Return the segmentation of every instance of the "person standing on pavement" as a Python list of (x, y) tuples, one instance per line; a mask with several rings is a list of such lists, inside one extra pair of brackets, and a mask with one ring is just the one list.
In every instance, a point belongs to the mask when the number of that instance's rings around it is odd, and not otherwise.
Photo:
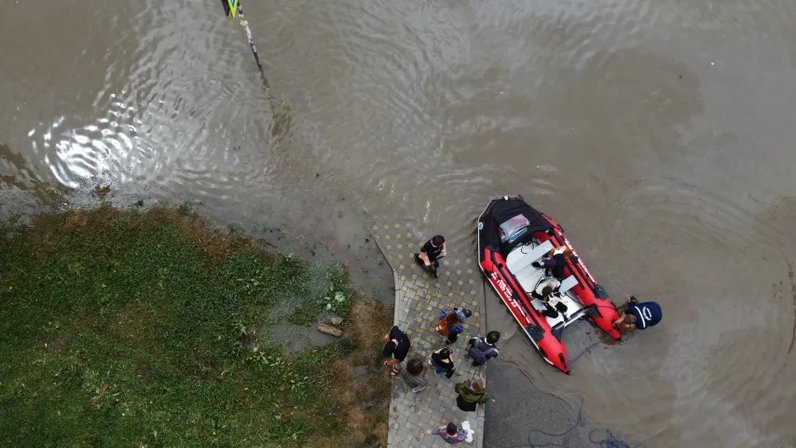
[(451, 378), (455, 369), (451, 349), (444, 347), (433, 352), (429, 361), (429, 362), (435, 369), (436, 373), (440, 373), (445, 372), (447, 378)]
[(464, 428), (460, 428), (455, 423), (451, 422), (446, 425), (439, 426), (431, 430), (427, 430), (426, 433), (430, 435), (437, 435), (439, 436), (448, 443), (454, 445), (467, 440), (467, 433)]
[(466, 319), (472, 316), (472, 312), (464, 307), (460, 309), (455, 307), (451, 310), (445, 309), (441, 312), (438, 325), (436, 329), (441, 335), (446, 337), (445, 342), (448, 344), (455, 343), (458, 339), (459, 334), (463, 333), (464, 329), (463, 325)]

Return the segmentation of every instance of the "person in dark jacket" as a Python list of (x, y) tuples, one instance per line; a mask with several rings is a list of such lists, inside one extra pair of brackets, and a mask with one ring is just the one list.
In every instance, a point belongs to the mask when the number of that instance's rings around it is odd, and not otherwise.
[(481, 380), (477, 379), (471, 382), (469, 381), (463, 381), (459, 383), (455, 384), (454, 388), (457, 394), (457, 406), (462, 410), (468, 412), (476, 411), (478, 404), (484, 404), (487, 402), (488, 396)]
[(445, 372), (447, 378), (451, 378), (454, 372), (455, 368), (451, 350), (445, 347), (433, 352), (431, 356), (430, 363), (435, 369), (436, 373), (440, 373)]
[(447, 255), (445, 238), (441, 235), (435, 235), (422, 246), (419, 253), (415, 253), (415, 260), (424, 267), (425, 270), (438, 278), (437, 268), (439, 267), (439, 259)]
[(388, 333), (383, 337), (386, 342), (382, 352), (383, 356), (389, 358), (383, 363), (387, 366), (392, 366), (400, 363), (405, 359), (409, 351), (411, 344), (408, 335), (401, 330), (397, 326), (393, 326), (389, 333)]
[(469, 347), (468, 354), (472, 360), (472, 366), (479, 366), (485, 364), (490, 359), (497, 357), (499, 354), (496, 344), (500, 337), (500, 333), (496, 331), (490, 331), (486, 338), (480, 337), (473, 338), (468, 341)]

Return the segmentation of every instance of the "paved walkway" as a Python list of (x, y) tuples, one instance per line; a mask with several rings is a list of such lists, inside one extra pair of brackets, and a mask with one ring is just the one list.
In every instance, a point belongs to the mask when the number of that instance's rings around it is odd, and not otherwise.
[(395, 279), (395, 308), (394, 323), (409, 334), (412, 344), (410, 355), (428, 359), (432, 351), (444, 346), (443, 339), (434, 329), (441, 311), (445, 308), (464, 306), (474, 312), (465, 325), (465, 331), (456, 344), (450, 344), (457, 370), (449, 380), (444, 374), (436, 375), (431, 368), (426, 371), (428, 386), (422, 392), (414, 393), (398, 379), (394, 379), (389, 418), (388, 447), (449, 447), (440, 437), (427, 435), (425, 431), (451, 421), (458, 424), (465, 420), (469, 421), (475, 433), (475, 440), (470, 446), (483, 447), (484, 406), (479, 405), (477, 412), (466, 413), (458, 409), (453, 384), (468, 379), (480, 378), (486, 382), (486, 366), (475, 368), (464, 358), (468, 337), (485, 334), (485, 324), (482, 285), (474, 254), (463, 258), (456, 248), (451, 248), (447, 257), (442, 259), (438, 279), (433, 278), (414, 262), (413, 255), (427, 239), (434, 235), (433, 231), (420, 231), (410, 222), (391, 222), (377, 219), (372, 228), (373, 237), (393, 270)]

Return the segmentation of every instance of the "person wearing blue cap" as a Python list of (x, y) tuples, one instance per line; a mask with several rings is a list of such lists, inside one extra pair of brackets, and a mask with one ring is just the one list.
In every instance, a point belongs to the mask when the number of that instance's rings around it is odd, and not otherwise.
[(624, 331), (637, 329), (643, 330), (656, 325), (662, 320), (663, 313), (660, 305), (653, 301), (643, 302), (639, 302), (636, 297), (630, 296), (629, 300), (624, 306), (620, 307), (620, 316), (614, 321), (614, 325)]

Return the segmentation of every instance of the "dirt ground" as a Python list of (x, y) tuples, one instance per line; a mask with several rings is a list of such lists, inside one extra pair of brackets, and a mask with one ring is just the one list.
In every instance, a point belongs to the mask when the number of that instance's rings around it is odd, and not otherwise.
[(382, 338), (392, 324), (392, 310), (375, 300), (357, 295), (345, 330), (348, 336), (357, 342), (357, 348), (344, 357), (337, 360), (331, 367), (333, 371), (333, 394), (338, 402), (338, 406), (345, 414), (348, 425), (344, 434), (330, 434), (326, 437), (310, 440), (308, 446), (319, 447), (386, 447), (388, 427), (387, 423), (391, 388), (391, 380), (378, 354), (383, 342)]

